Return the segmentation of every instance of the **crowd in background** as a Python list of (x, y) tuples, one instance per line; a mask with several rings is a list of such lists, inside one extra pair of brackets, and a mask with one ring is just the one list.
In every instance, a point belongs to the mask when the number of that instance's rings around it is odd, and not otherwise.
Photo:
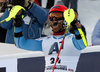
[[(0, 42), (12, 44), (15, 44), (16, 47), (27, 50), (36, 51), (43, 51), (43, 52), (45, 55), (45, 59), (46, 63), (45, 72), (48, 72), (49, 68), (53, 66), (56, 60), (58, 62), (57, 65), (58, 66), (64, 65), (65, 67), (63, 68), (69, 68), (68, 70), (66, 69), (64, 70), (69, 71), (72, 69), (75, 72), (77, 65), (81, 52), (81, 50), (85, 49), (88, 45), (87, 44), (86, 33), (85, 28), (81, 23), (81, 22), (78, 18), (78, 9), (77, 4), (78, 0), (47, 0), (45, 4), (47, 5), (43, 6), (43, 0), (0, 0), (0, 11), (1, 15), (0, 17), (0, 21), (2, 21), (10, 15), (10, 11), (11, 11), (13, 7), (16, 7), (16, 5), (20, 5), (22, 8), (17, 12), (15, 18), (12, 18), (8, 21), (4, 22), (0, 24)], [(99, 35), (100, 31), (99, 27), (100, 19), (97, 23), (93, 32), (92, 39), (92, 44), (95, 45), (99, 45), (100, 43), (99, 39), (100, 33)], [(75, 16), (69, 27), (67, 28), (68, 25), (67, 20), (64, 19), (64, 11), (71, 10), (70, 8), (72, 8), (73, 11), (72, 11), (75, 15)], [(74, 61), (74, 57), (72, 56), (77, 56), (76, 61)], [(58, 68), (58, 71), (63, 72), (62, 70), (60, 71), (61, 68)], [(61, 56), (57, 58), (55, 57), (59, 55), (60, 54)], [(68, 59), (70, 61), (67, 63)], [(61, 50), (61, 55), (60, 52), (60, 48)], [(51, 68), (50, 70), (52, 70)], [(71, 61), (73, 62), (70, 62)]]
[[(10, 31), (11, 29), (10, 27), (8, 28), (2, 25), (0, 25), (0, 42), (12, 43), (11, 44), (14, 44), (14, 40), (11, 39), (10, 36), (11, 35), (11, 37), (13, 37), (12, 35), (14, 34), (12, 33), (13, 31)], [(66, 6), (69, 7), (70, 4), (71, 4), (71, 8), (75, 8), (75, 10), (77, 10), (77, 0), (76, 1), (74, 1), (75, 3), (73, 3), (73, 0), (72, 0), (69, 2), (68, 0), (57, 0), (55, 1), (55, 0), (48, 0), (46, 1), (46, 6), (45, 6), (45, 9), (47, 9), (48, 12), (49, 12), (49, 10), (52, 6), (54, 6), (55, 4), (61, 4), (61, 5), (64, 5)], [(12, 2), (13, 0), (0, 0), (0, 14), (2, 16), (6, 9), (8, 8), (11, 8), (13, 4)], [(50, 21), (48, 20), (48, 23), (45, 23), (44, 28), (43, 28), (43, 31), (42, 31), (43, 37), (44, 35), (52, 35), (52, 30), (50, 26), (51, 26)], [(44, 7), (43, 5), (43, 0), (35, 0), (35, 1), (39, 6)], [(17, 5), (17, 1), (16, 0), (13, 1), (16, 2)], [(25, 5), (23, 4), (24, 2), (23, 2), (22, 5)], [(28, 4), (26, 3), (26, 5)], [(2, 21), (0, 20), (0, 21)], [(20, 1), (21, 2), (21, 1)], [(9, 31), (9, 32), (8, 31)], [(10, 33), (9, 33), (10, 32)], [(12, 34), (11, 34), (12, 33)], [(9, 39), (9, 40), (8, 40)]]

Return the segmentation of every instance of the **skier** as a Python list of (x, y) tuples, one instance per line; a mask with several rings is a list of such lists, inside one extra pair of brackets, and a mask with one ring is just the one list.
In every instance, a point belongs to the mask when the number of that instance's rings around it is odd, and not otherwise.
[[(43, 51), (45, 55), (46, 64), (45, 68), (45, 72), (52, 72), (56, 59), (59, 50), (62, 42), (63, 36), (64, 38), (65, 30), (66, 30), (65, 27), (66, 27), (64, 23), (64, 17), (63, 15), (64, 11), (68, 9), (68, 8), (62, 5), (54, 5), (49, 11), (49, 18), (51, 22), (52, 32), (53, 30), (53, 36), (43, 37), (45, 38), (33, 39), (26, 39), (24, 38), (24, 34), (21, 34), (23, 30), (22, 26), (18, 27), (17, 28), (15, 24), (15, 30), (14, 34), (15, 36), (14, 40), (15, 38), (15, 43), (17, 47), (22, 49), (34, 51)], [(84, 35), (84, 33), (81, 29), (81, 25), (77, 20), (77, 14), (75, 11), (75, 18), (71, 23), (71, 27), (70, 25), (69, 30), (65, 36), (65, 38), (60, 54), (58, 59), (57, 62), (55, 69), (55, 71), (53, 72), (68, 72), (72, 71), (75, 72), (77, 64), (80, 54), (81, 50), (85, 48), (87, 46), (87, 42), (83, 42), (87, 40), (86, 39)], [(80, 33), (83, 32), (82, 33), (84, 37), (82, 37), (81, 37)], [(81, 32), (80, 31), (78, 30), (81, 30)], [(83, 39), (84, 38), (84, 41)]]
[(24, 16), (24, 18), (20, 17), (22, 16), (15, 18), (17, 19), (13, 19), (13, 18), (9, 21), (1, 23), (0, 26), (5, 29), (7, 29), (6, 39), (5, 42), (7, 43), (14, 44), (14, 38), (13, 31), (14, 33), (14, 28), (13, 24), (19, 23), (20, 25), (18, 26), (23, 25), (23, 32), (25, 36), (23, 36), (27, 39), (32, 38), (36, 39), (34, 38), (38, 38), (41, 37), (43, 26), (47, 20), (48, 18), (48, 11), (47, 11), (33, 2), (36, 0), (28, 0), (30, 1), (26, 0), (10, 0), (9, 4), (10, 3), (11, 4), (9, 8), (7, 8), (5, 12), (1, 18), (1, 20), (0, 21), (1, 21), (8, 17), (9, 15), (10, 10), (13, 9), (11, 7), (12, 5), (12, 7), (16, 5), (21, 5), (19, 6), (25, 7), (25, 11), (23, 10), (22, 12)]

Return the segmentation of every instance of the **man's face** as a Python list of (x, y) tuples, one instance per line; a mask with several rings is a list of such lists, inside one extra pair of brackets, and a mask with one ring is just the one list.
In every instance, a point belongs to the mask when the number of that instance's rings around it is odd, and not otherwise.
[(49, 14), (50, 22), (51, 20), (51, 25), (53, 32), (59, 32), (60, 30), (63, 26), (63, 14), (59, 12), (53, 12)]

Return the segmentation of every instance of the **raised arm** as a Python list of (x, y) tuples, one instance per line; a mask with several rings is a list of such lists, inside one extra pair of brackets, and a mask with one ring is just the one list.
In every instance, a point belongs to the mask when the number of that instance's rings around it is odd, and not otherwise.
[[(12, 18), (10, 21), (1, 23), (0, 26), (5, 29), (8, 29), (12, 27)], [(9, 12), (10, 12), (8, 8), (7, 8), (2, 16), (0, 20), (1, 21), (5, 19), (9, 16)]]
[[(42, 32), (43, 28), (44, 25), (48, 18), (48, 11), (47, 11), (33, 2), (32, 3), (31, 7), (26, 11), (28, 11), (30, 15), (29, 14), (30, 17), (28, 18), (31, 18), (30, 23), (28, 25), (26, 24), (23, 25), (23, 32), (25, 36), (26, 39), (31, 38), (35, 39), (41, 37)], [(26, 21), (27, 21), (27, 20), (26, 19)]]
[(73, 37), (73, 40), (72, 38), (74, 46), (79, 50), (81, 50), (87, 47), (87, 42), (86, 37), (83, 31), (80, 23), (75, 21), (75, 19), (71, 24), (72, 27), (74, 31), (75, 37)]
[(39, 6), (33, 2), (31, 3), (31, 7), (29, 7), (29, 11), (32, 15), (36, 17), (39, 23), (43, 25), (47, 20), (48, 18), (48, 11), (45, 9)]
[(42, 51), (42, 40), (29, 39), (25, 39), (22, 32), (22, 26), (20, 27), (15, 27), (14, 36), (15, 43), (17, 47), (23, 49), (33, 51)]

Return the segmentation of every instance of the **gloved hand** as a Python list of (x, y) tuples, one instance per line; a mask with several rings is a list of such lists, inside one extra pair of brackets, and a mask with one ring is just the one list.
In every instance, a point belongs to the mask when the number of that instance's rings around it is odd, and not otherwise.
[(26, 10), (30, 9), (32, 7), (33, 3), (34, 2), (28, 1), (28, 5), (26, 6)]
[(71, 22), (71, 25), (74, 30), (78, 29), (77, 28), (77, 25), (75, 24), (79, 21), (77, 19), (73, 19), (75, 20)]
[(20, 10), (17, 14), (15, 18), (14, 20), (13, 18), (13, 25), (16, 27), (20, 27), (23, 23), (23, 17), (25, 14), (24, 10)]
[(69, 29), (69, 32), (75, 34), (74, 31), (75, 30), (77, 30), (77, 25), (75, 24), (79, 21), (77, 20), (75, 20), (71, 22), (71, 25)]

